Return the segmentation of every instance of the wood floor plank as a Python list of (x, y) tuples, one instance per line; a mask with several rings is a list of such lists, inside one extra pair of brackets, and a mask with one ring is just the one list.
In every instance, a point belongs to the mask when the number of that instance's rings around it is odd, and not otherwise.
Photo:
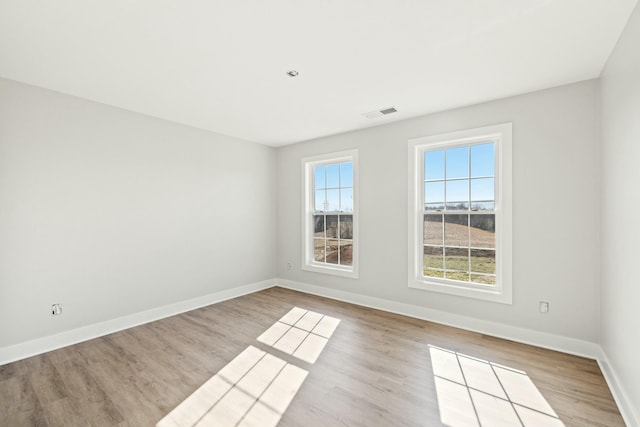
[[(279, 422), (278, 426), (443, 426), (430, 352), (433, 346), (476, 359), (484, 363), (490, 362), (525, 372), (566, 427), (581, 426), (624, 426), (623, 420), (595, 361), (416, 319), (279, 288), (273, 288), (147, 324), (0, 367), (0, 426), (153, 426), (250, 345), (308, 371), (308, 375)], [(314, 364), (305, 362), (256, 340), (265, 331), (294, 307), (298, 307), (340, 319), (339, 324)]]

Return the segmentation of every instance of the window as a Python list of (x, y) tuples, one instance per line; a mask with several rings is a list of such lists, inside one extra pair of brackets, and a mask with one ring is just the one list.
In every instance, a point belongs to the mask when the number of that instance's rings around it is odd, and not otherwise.
[(409, 140), (409, 245), (409, 286), (422, 289), (507, 303), (512, 301), (511, 282), (511, 123), (441, 135)]
[(304, 246), (303, 250), (304, 258), (302, 269), (354, 278), (358, 278), (357, 253), (357, 235), (358, 231), (357, 212), (357, 151), (349, 151), (303, 159), (305, 185), (304, 210)]

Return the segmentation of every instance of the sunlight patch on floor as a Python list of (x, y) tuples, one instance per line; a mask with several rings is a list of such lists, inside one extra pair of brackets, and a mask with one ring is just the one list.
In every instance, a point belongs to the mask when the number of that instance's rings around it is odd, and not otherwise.
[(296, 307), (291, 310), (259, 337), (257, 340), (278, 350), (311, 364), (315, 363), (328, 341), (339, 324), (340, 320), (326, 315)]
[[(308, 375), (308, 371), (253, 346), (249, 346), (167, 415), (157, 423), (155, 427), (202, 427), (206, 426), (227, 427), (275, 427), (278, 423)], [(338, 319), (301, 308), (295, 307), (256, 339), (262, 343), (311, 364), (315, 363), (340, 322)]]
[(430, 345), (430, 353), (441, 419), (444, 424), (450, 427), (478, 427), (482, 426), (509, 427), (513, 426), (528, 427), (564, 427), (563, 423), (525, 372)]
[(306, 370), (290, 364), (270, 354), (250, 346), (234, 359), (156, 425), (159, 427), (210, 426), (257, 426), (272, 427), (276, 425), (308, 374)]

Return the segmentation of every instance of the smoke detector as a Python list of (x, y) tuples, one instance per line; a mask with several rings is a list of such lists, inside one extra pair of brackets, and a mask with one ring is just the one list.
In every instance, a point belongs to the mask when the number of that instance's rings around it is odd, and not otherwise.
[(366, 117), (371, 119), (382, 116), (392, 114), (397, 112), (397, 110), (395, 107), (391, 106), (391, 107), (384, 108), (366, 113), (362, 114)]

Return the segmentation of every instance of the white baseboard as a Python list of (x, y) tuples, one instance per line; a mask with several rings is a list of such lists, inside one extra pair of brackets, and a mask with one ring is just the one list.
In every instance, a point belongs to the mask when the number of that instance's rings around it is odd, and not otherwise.
[(628, 396), (613, 367), (610, 363), (607, 355), (604, 349), (600, 348), (600, 354), (598, 358), (598, 364), (617, 404), (621, 414), (627, 426), (640, 426), (640, 408), (631, 404), (631, 400)]
[(276, 285), (281, 287), (351, 303), (446, 325), (493, 336), (579, 356), (595, 359), (600, 355), (600, 347), (595, 343), (576, 339), (484, 320), (424, 307), (338, 290), (315, 285), (283, 279), (276, 279)]
[(244, 285), (179, 302), (117, 318), (48, 336), (5, 347), (0, 347), (0, 365), (15, 361), (106, 335), (136, 326), (178, 314), (272, 287), (276, 284), (274, 278), (263, 281)]

